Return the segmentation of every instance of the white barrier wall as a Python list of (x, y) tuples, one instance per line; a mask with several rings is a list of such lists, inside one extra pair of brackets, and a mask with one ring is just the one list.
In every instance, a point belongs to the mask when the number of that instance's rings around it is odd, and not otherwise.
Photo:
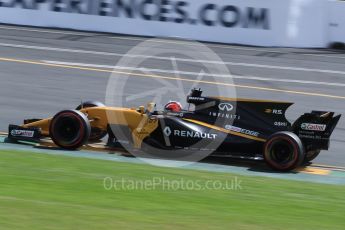
[(329, 38), (330, 42), (340, 42), (345, 43), (345, 1), (330, 1), (329, 6), (330, 17), (329, 26)]
[(205, 41), (265, 46), (312, 47), (325, 47), (328, 42), (323, 29), (326, 18), (325, 9), (326, 0), (0, 0), (0, 23), (48, 27), (54, 27), (93, 31), (138, 35), (175, 37)]

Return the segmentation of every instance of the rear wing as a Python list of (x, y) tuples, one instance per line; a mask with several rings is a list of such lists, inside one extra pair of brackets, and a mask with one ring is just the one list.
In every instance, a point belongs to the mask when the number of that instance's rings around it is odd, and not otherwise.
[(330, 137), (340, 119), (341, 115), (334, 116), (334, 112), (320, 111), (313, 111), (310, 113), (306, 113), (296, 120), (292, 126), (292, 130), (295, 134), (299, 136), (303, 143), (305, 147), (307, 152), (315, 150), (328, 150), (329, 147)]

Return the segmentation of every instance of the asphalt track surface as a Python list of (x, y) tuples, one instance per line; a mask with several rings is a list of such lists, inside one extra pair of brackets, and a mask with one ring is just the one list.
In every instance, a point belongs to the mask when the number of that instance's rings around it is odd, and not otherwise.
[[(51, 116), (59, 110), (77, 107), (81, 100), (90, 99), (104, 101), (109, 78), (113, 68), (121, 58), (128, 57), (127, 52), (147, 38), (94, 33), (0, 25), (0, 131), (6, 131), (9, 123), (19, 124), (26, 118)], [(287, 118), (292, 121), (305, 112), (313, 110), (332, 111), (345, 115), (345, 55), (343, 51), (319, 49), (265, 48), (223, 45), (219, 44), (205, 44), (224, 61), (232, 74), (238, 97), (290, 101), (296, 103), (287, 111)], [(180, 44), (187, 42), (162, 40), (157, 42), (166, 46), (166, 53), (156, 58), (147, 57), (142, 65), (147, 70), (127, 69), (123, 66), (114, 70), (128, 76), (123, 93), (115, 92), (118, 97), (123, 97), (127, 106), (137, 106), (157, 97), (138, 95), (138, 92), (151, 92), (154, 88), (165, 90), (168, 84), (172, 88), (182, 82), (185, 93), (197, 83), (209, 95), (213, 95), (217, 87), (233, 90), (228, 84), (213, 84), (214, 80), (206, 74), (199, 80), (200, 65), (205, 63), (205, 58), (191, 60), (187, 57), (177, 55)], [(330, 151), (323, 151), (314, 163), (338, 166), (345, 166), (345, 122), (343, 116), (332, 136)], [(162, 104), (170, 98), (180, 100), (181, 95), (177, 95), (166, 90), (166, 94), (159, 98), (158, 104)], [(180, 81), (175, 80), (174, 63), (178, 65)], [(223, 82), (226, 76), (217, 76), (217, 82)], [(169, 53), (174, 53), (174, 61)], [(129, 97), (135, 94), (139, 97)], [(144, 55), (150, 56), (150, 52)]]

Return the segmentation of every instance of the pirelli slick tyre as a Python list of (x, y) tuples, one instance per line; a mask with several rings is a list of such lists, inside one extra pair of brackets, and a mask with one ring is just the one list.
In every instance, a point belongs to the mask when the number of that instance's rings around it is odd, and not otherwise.
[(82, 112), (75, 110), (65, 110), (56, 114), (53, 118), (50, 123), (50, 136), (54, 143), (61, 148), (71, 150), (75, 150), (86, 144), (89, 139), (91, 132), (91, 127), (88, 119)]
[[(100, 128), (91, 127), (91, 133), (89, 139), (90, 142), (94, 142), (98, 141), (102, 139), (108, 134), (106, 130), (98, 129)], [(102, 107), (106, 106), (101, 102), (97, 101), (87, 101), (85, 102), (84, 102), (77, 107), (76, 110), (80, 110), (86, 108), (98, 107)]]
[(289, 132), (277, 132), (270, 137), (266, 142), (264, 146), (264, 158), (266, 162), (269, 166), (275, 170), (282, 171), (288, 171), (300, 166), (305, 158), (305, 154), (303, 145), (300, 139), (296, 134)]

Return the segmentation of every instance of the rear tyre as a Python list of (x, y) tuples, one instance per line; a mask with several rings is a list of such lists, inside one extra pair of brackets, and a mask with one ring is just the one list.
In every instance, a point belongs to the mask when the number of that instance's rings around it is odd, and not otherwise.
[(51, 121), (50, 126), (50, 136), (54, 143), (58, 146), (62, 148), (70, 150), (74, 150), (79, 148), (85, 144), (86, 144), (90, 136), (91, 132), (91, 127), (87, 117), (81, 112), (76, 110), (65, 110), (56, 114)]
[(264, 149), (264, 158), (266, 162), (269, 166), (275, 170), (282, 171), (288, 171), (300, 166), (305, 158), (305, 155), (303, 145), (300, 139), (296, 134), (289, 132), (279, 132), (274, 134), (269, 138), (265, 144)]
[[(94, 142), (99, 141), (105, 137), (108, 134), (106, 130), (99, 129), (94, 127), (91, 128), (91, 133), (89, 139), (90, 142)], [(100, 107), (105, 107), (105, 106), (102, 102), (96, 101), (87, 101), (85, 102), (84, 102), (77, 107), (76, 110), (79, 110), (87, 108)]]

